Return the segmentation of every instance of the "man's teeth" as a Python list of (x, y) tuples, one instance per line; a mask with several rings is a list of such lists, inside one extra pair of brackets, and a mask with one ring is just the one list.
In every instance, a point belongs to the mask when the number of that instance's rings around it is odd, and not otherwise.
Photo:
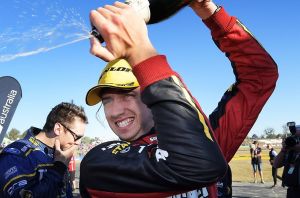
[(129, 123), (134, 119), (131, 118), (129, 118), (120, 122), (117, 122), (118, 127), (125, 127), (129, 125)]

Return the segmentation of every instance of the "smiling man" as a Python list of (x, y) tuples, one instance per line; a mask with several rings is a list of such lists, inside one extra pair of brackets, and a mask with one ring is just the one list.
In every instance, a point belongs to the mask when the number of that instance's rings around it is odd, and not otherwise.
[(140, 92), (140, 88), (136, 78), (133, 74), (130, 65), (124, 59), (120, 59), (111, 62), (105, 67), (101, 75), (97, 86), (93, 87), (88, 93), (86, 100), (88, 105), (93, 105), (102, 101), (106, 118), (112, 130), (121, 140), (132, 141), (147, 133), (154, 125), (151, 110), (141, 101)]
[[(226, 172), (227, 164), (241, 144), (256, 120), (264, 105), (274, 90), (278, 76), (277, 66), (271, 57), (241, 22), (226, 12), (224, 8), (216, 5), (210, 0), (195, 0), (189, 5), (211, 31), (214, 42), (226, 55), (230, 61), (236, 80), (224, 94), (214, 112), (207, 118), (201, 109), (198, 103), (188, 90), (179, 74), (174, 71), (168, 63), (166, 57), (157, 53), (148, 36), (146, 24), (130, 6), (119, 2), (99, 8), (91, 12), (90, 18), (92, 23), (101, 34), (105, 42), (103, 46), (96, 38), (91, 38), (91, 53), (102, 59), (110, 62), (102, 73), (97, 85), (89, 90), (86, 97), (87, 104), (92, 105), (102, 102), (107, 120), (114, 133), (120, 137), (120, 141), (114, 141), (103, 143), (90, 150), (81, 162), (80, 175), (80, 192), (83, 197), (150, 198), (167, 197), (207, 197), (214, 198), (218, 195), (215, 184)], [(218, 80), (212, 75), (212, 81)], [(200, 52), (190, 52), (196, 55)]]
[[(150, 93), (145, 94), (143, 99), (157, 101), (165, 104), (154, 104), (150, 110), (142, 100), (141, 88), (128, 62), (122, 58), (112, 61), (103, 69), (97, 85), (89, 90), (86, 97), (87, 104), (92, 105), (102, 102), (107, 121), (113, 132), (119, 137), (121, 141), (106, 142), (93, 149), (86, 155), (81, 163), (80, 174), (81, 196), (109, 197), (112, 195), (97, 191), (89, 195), (82, 186), (86, 184), (102, 185), (104, 189), (111, 185), (119, 187), (113, 190), (122, 191), (116, 197), (144, 196), (149, 197), (162, 197), (174, 194), (174, 190), (168, 191), (171, 186), (175, 187), (177, 182), (190, 183), (185, 189), (211, 183), (222, 177), (226, 170), (226, 164), (217, 144), (207, 126), (204, 120), (198, 120), (204, 117), (194, 103), (189, 101), (189, 96), (182, 95), (184, 91), (175, 75), (166, 81), (156, 83), (160, 88), (154, 86)], [(138, 193), (125, 192), (126, 187), (117, 183), (127, 180), (127, 185), (140, 186), (131, 190)], [(176, 168), (178, 172), (178, 181), (174, 183), (171, 174)], [(147, 179), (156, 181), (150, 185), (142, 186)], [(116, 175), (119, 171), (129, 174), (125, 177)], [(164, 192), (150, 192), (157, 188)], [(197, 152), (208, 149), (204, 152)], [(135, 173), (134, 176), (128, 173)]]
[(68, 198), (73, 197), (67, 167), (74, 152), (80, 143), (80, 138), (83, 137), (88, 120), (82, 107), (77, 106), (72, 103), (60, 103), (52, 109), (48, 116), (45, 124), (42, 130), (31, 126), (24, 138), (16, 141), (4, 148), (0, 156), (0, 197), (5, 198), (12, 197), (16, 198), (20, 197), (63, 197)]

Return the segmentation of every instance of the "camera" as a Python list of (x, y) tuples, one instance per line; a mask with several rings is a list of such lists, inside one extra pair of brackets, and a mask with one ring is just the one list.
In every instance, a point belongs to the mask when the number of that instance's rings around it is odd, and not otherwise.
[(295, 135), (297, 133), (295, 132), (300, 132), (300, 125), (296, 125), (296, 123), (294, 122), (288, 122), (287, 125), (288, 126), (290, 131), (292, 135), (288, 137), (285, 139), (285, 143), (287, 147), (293, 147), (297, 144), (300, 143), (300, 137)]

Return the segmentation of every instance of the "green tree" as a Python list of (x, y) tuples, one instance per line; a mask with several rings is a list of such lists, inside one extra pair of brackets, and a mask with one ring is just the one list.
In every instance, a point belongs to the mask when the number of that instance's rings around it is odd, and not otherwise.
[(266, 128), (264, 131), (265, 137), (269, 139), (273, 139), (277, 137), (276, 136), (274, 128)]
[(258, 139), (258, 136), (255, 134), (253, 134), (251, 138), (254, 139)]
[(276, 138), (279, 139), (283, 138), (283, 134), (278, 134), (277, 133)]
[(92, 138), (88, 137), (89, 136), (85, 136), (81, 139), (81, 143), (86, 145), (91, 143), (92, 142)]
[(27, 133), (27, 130), (23, 132), (19, 137), (21, 139), (25, 137)]
[(13, 141), (18, 139), (20, 136), (20, 131), (14, 128), (12, 128), (8, 133), (8, 137), (7, 135), (8, 139), (9, 139)]

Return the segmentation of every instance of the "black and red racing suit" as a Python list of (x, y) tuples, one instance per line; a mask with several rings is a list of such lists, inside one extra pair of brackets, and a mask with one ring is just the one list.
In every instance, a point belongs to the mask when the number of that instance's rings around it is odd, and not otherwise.
[[(197, 193), (196, 197), (216, 197), (216, 188), (214, 183), (225, 173), (227, 165), (255, 122), (264, 105), (274, 90), (278, 76), (277, 66), (271, 57), (246, 28), (235, 18), (235, 17), (229, 16), (222, 7), (221, 10), (204, 21), (211, 31), (213, 39), (221, 51), (225, 52), (230, 61), (237, 81), (226, 91), (214, 112), (207, 119), (196, 100), (191, 95), (178, 74), (171, 69), (163, 55), (152, 57), (135, 66), (133, 70), (141, 86), (142, 101), (151, 109), (155, 123), (153, 131), (134, 142), (114, 141), (101, 144), (88, 152), (81, 163), (80, 172), (80, 190), (82, 197), (167, 197), (184, 192)], [(216, 141), (218, 142), (221, 149), (221, 154)], [(222, 158), (222, 153), (225, 157), (227, 163)]]

